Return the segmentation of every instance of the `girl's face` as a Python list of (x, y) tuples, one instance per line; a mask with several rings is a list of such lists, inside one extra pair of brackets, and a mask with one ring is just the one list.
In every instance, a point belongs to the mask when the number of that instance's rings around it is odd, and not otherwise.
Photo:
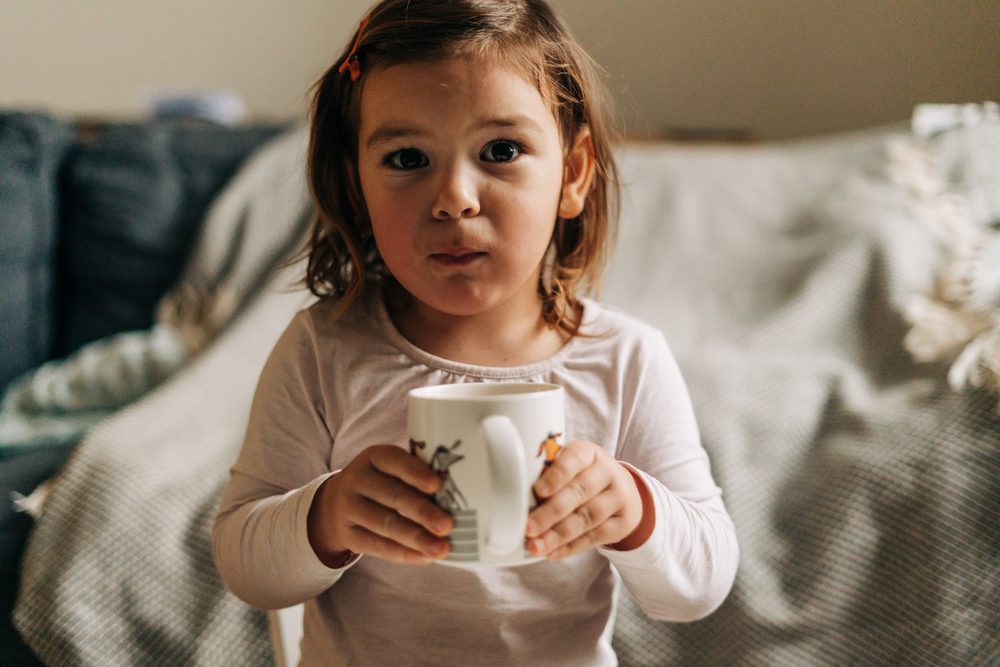
[(361, 187), (377, 247), (392, 276), (413, 296), (422, 315), (474, 316), (491, 313), (539, 313), (538, 276), (557, 216), (576, 217), (583, 202), (563, 195), (564, 155), (555, 116), (533, 83), (513, 69), (455, 59), (395, 65), (366, 75), (360, 105), (359, 170)]

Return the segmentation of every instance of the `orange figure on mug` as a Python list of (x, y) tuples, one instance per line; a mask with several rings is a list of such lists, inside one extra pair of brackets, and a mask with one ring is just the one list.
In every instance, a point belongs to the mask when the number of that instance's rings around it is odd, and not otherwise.
[(557, 438), (561, 437), (563, 433), (554, 433), (550, 432), (545, 440), (541, 443), (536, 456), (541, 455), (544, 450), (545, 456), (544, 466), (542, 473), (552, 464), (562, 447), (557, 441)]

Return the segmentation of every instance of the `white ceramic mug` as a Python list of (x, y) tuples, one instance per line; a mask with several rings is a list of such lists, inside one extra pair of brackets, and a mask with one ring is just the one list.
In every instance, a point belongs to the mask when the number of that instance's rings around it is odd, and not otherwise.
[(505, 566), (522, 564), (541, 560), (526, 551), (524, 534), (528, 512), (535, 503), (532, 486), (559, 449), (564, 431), (564, 391), (559, 385), (536, 383), (470, 383), (424, 387), (410, 391), (408, 397), (408, 417), (411, 451), (431, 467), (442, 478), (442, 486), (433, 500), (455, 518), (455, 526), (450, 536), (451, 552), (441, 563), (459, 566)]

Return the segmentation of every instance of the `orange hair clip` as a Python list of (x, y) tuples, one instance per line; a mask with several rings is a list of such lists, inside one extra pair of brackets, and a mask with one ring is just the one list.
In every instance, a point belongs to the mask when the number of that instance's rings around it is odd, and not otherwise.
[(367, 14), (360, 22), (355, 41), (350, 52), (345, 60), (338, 69), (338, 73), (343, 74), (346, 69), (350, 72), (351, 79), (354, 83), (360, 78), (361, 74), (360, 62), (356, 53), (370, 18)]

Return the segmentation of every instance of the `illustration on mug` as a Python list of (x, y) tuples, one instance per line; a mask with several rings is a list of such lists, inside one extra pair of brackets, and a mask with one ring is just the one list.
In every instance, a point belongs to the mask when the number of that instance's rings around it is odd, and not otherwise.
[(551, 465), (563, 446), (558, 443), (557, 439), (561, 437), (563, 433), (557, 433), (549, 432), (545, 440), (540, 444), (536, 457), (545, 454), (544, 466), (540, 474), (543, 474)]
[[(429, 466), (441, 480), (441, 486), (434, 496), (435, 503), (444, 510), (452, 514), (456, 514), (468, 505), (467, 500), (458, 488), (450, 474), (450, 467), (465, 458), (462, 454), (454, 453), (461, 444), (461, 440), (456, 440), (450, 448), (443, 445), (438, 445), (430, 459)], [(416, 455), (418, 450), (426, 448), (426, 442), (410, 439), (410, 453)]]

